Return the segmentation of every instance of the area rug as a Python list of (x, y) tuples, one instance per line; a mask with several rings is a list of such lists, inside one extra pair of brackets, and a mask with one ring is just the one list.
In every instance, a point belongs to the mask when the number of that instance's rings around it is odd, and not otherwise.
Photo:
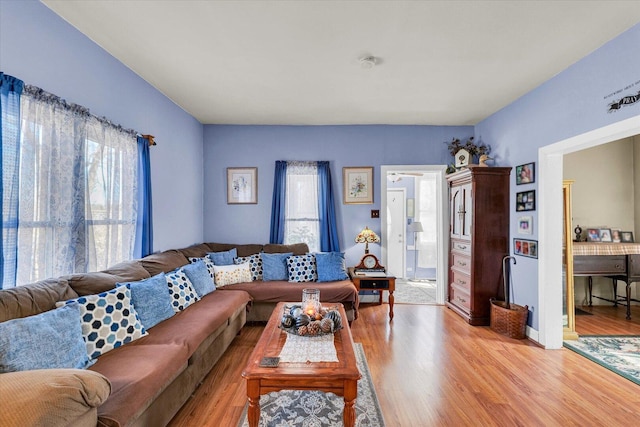
[(436, 304), (436, 281), (418, 281), (396, 280), (396, 284), (394, 294), (394, 303), (405, 304)]
[(614, 372), (640, 385), (640, 336), (629, 336), (620, 335), (616, 336), (580, 336), (577, 341), (571, 340), (564, 341), (564, 346)]
[[(294, 426), (309, 427), (329, 426), (333, 427), (342, 426), (344, 402), (343, 398), (334, 394), (315, 391), (286, 390), (284, 391), (274, 392), (261, 396), (260, 401), (261, 413), (259, 427), (290, 427)], [(385, 425), (364, 352), (361, 343), (355, 343), (354, 348), (358, 367), (363, 377), (358, 381), (358, 393), (355, 406), (356, 412), (356, 427), (384, 427)], [(248, 427), (247, 413), (248, 405), (246, 405), (238, 427)]]

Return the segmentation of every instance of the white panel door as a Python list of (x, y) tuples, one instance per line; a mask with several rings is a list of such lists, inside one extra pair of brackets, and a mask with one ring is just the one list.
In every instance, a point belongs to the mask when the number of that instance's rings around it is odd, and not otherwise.
[(387, 246), (387, 273), (401, 279), (406, 276), (405, 259), (406, 250), (405, 249), (406, 227), (405, 223), (406, 215), (406, 189), (402, 188), (390, 189), (387, 192)]

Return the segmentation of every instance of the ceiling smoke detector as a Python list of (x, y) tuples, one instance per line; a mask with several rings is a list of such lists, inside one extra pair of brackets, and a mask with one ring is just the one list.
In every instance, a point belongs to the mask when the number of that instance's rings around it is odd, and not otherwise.
[(377, 61), (375, 56), (366, 56), (361, 58), (360, 58), (359, 62), (360, 62), (361, 67), (365, 69), (369, 69), (373, 68), (376, 64)]

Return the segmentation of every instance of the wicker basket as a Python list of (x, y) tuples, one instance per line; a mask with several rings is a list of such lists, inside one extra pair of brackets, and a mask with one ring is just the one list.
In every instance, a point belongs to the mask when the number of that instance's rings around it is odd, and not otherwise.
[(508, 310), (506, 301), (498, 301), (492, 298), (491, 300), (490, 325), (491, 329), (499, 333), (515, 339), (522, 339), (526, 338), (526, 323), (528, 315), (528, 306), (521, 306), (513, 303), (509, 304), (510, 308)]

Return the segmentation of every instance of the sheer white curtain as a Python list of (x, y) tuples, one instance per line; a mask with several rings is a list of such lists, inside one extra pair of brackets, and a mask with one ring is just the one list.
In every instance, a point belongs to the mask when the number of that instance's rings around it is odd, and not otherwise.
[(113, 264), (131, 258), (134, 240), (137, 164), (137, 144), (135, 135), (90, 116), (88, 110), (40, 90), (29, 88), (21, 99), (22, 135), (20, 146), (20, 173), (18, 235), (18, 260), (17, 285), (66, 274), (104, 269)]
[(418, 233), (417, 248), (419, 250), (418, 259), (418, 267), (423, 268), (436, 268), (437, 264), (437, 197), (436, 178), (435, 174), (426, 174), (416, 178), (416, 204), (415, 220), (421, 222), (424, 232)]
[(303, 242), (307, 243), (311, 252), (320, 252), (320, 237), (318, 202), (318, 171), (317, 162), (288, 162), (287, 166), (285, 231), (284, 244), (290, 244)]

